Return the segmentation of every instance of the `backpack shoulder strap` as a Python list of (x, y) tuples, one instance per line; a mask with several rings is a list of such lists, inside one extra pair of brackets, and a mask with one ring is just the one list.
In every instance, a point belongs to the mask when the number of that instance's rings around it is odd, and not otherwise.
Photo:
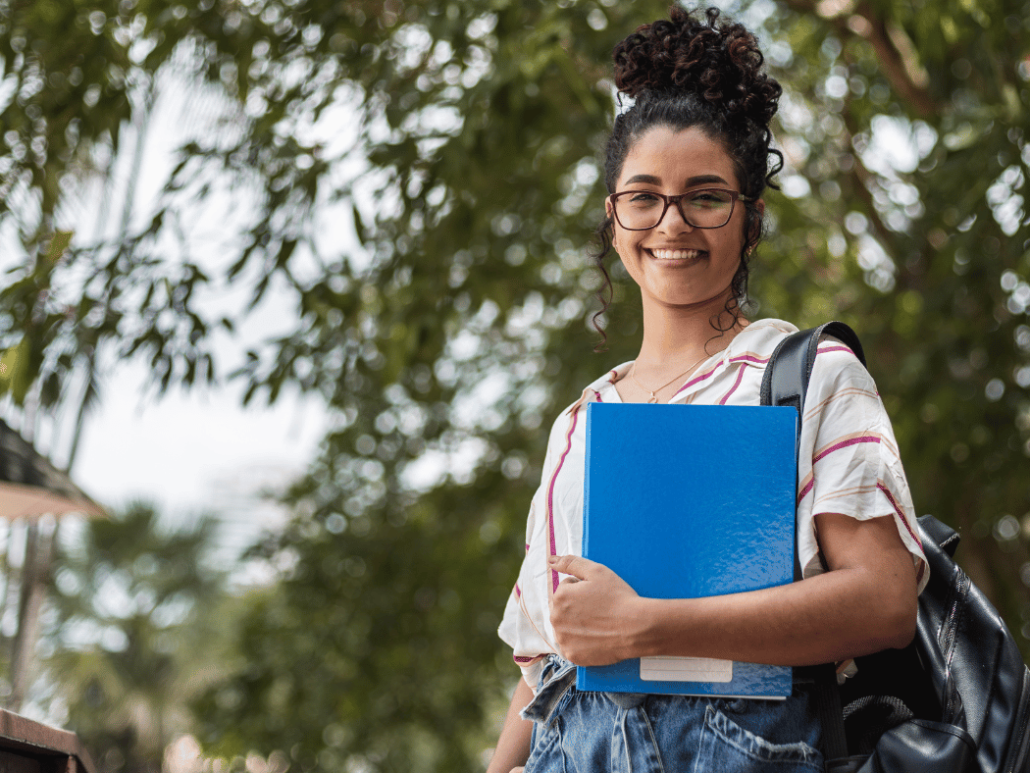
[[(797, 410), (800, 422), (810, 377), (813, 370), (820, 340), (824, 333), (836, 337), (851, 349), (865, 366), (864, 351), (856, 333), (844, 323), (833, 321), (816, 327), (790, 334), (779, 343), (772, 353), (764, 374), (760, 394), (760, 405), (789, 406)], [(802, 572), (798, 557), (795, 550), (794, 573), (796, 581), (802, 579)], [(799, 449), (800, 430), (797, 441), (796, 454)]]
[(814, 366), (819, 341), (824, 334), (834, 336), (851, 349), (862, 364), (866, 364), (864, 351), (856, 333), (844, 323), (832, 321), (810, 329), (794, 333), (786, 337), (775, 349), (766, 368), (761, 389), (761, 405), (793, 406), (801, 413), (808, 384)]

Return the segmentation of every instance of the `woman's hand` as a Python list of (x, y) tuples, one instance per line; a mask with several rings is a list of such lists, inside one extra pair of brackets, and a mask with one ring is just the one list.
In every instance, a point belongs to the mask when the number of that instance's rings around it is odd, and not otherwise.
[(550, 617), (562, 656), (579, 666), (607, 665), (632, 657), (633, 624), (636, 617), (634, 607), (639, 598), (635, 591), (613, 571), (602, 565), (581, 557), (571, 556), (558, 556), (549, 558), (549, 569), (571, 576), (561, 582), (552, 597), (550, 605)]

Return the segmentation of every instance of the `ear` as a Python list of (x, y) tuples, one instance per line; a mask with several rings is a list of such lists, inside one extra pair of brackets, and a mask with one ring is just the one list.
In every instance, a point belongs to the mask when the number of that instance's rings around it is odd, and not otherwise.
[(611, 226), (612, 232), (611, 243), (613, 248), (616, 248), (616, 240), (617, 232), (613, 208), (610, 198), (606, 196), (605, 203), (606, 217), (612, 221)]

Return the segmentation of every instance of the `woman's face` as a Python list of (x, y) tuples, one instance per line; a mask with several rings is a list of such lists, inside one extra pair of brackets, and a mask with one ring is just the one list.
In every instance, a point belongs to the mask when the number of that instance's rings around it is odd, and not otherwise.
[[(670, 206), (659, 224), (648, 231), (629, 231), (614, 223), (613, 244), (628, 272), (641, 289), (644, 303), (673, 307), (682, 307), (717, 301), (719, 307), (723, 306), (739, 263), (744, 241), (745, 205), (737, 200), (730, 221), (722, 228), (700, 229), (687, 224), (675, 205)], [(616, 191), (654, 191), (671, 196), (710, 187), (740, 190), (732, 159), (720, 144), (696, 127), (679, 131), (659, 125), (639, 137), (625, 158)], [(610, 216), (613, 208), (609, 199), (607, 207)]]

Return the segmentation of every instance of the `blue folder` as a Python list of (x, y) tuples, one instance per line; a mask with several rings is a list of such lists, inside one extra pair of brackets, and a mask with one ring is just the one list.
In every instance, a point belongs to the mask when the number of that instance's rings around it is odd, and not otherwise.
[[(587, 408), (583, 556), (612, 568), (641, 596), (653, 598), (697, 598), (761, 589), (792, 582), (793, 573), (798, 415), (793, 407), (591, 403)], [(704, 659), (630, 659), (607, 667), (578, 667), (577, 686), (579, 690), (782, 699), (791, 693), (792, 671), (790, 667)]]

